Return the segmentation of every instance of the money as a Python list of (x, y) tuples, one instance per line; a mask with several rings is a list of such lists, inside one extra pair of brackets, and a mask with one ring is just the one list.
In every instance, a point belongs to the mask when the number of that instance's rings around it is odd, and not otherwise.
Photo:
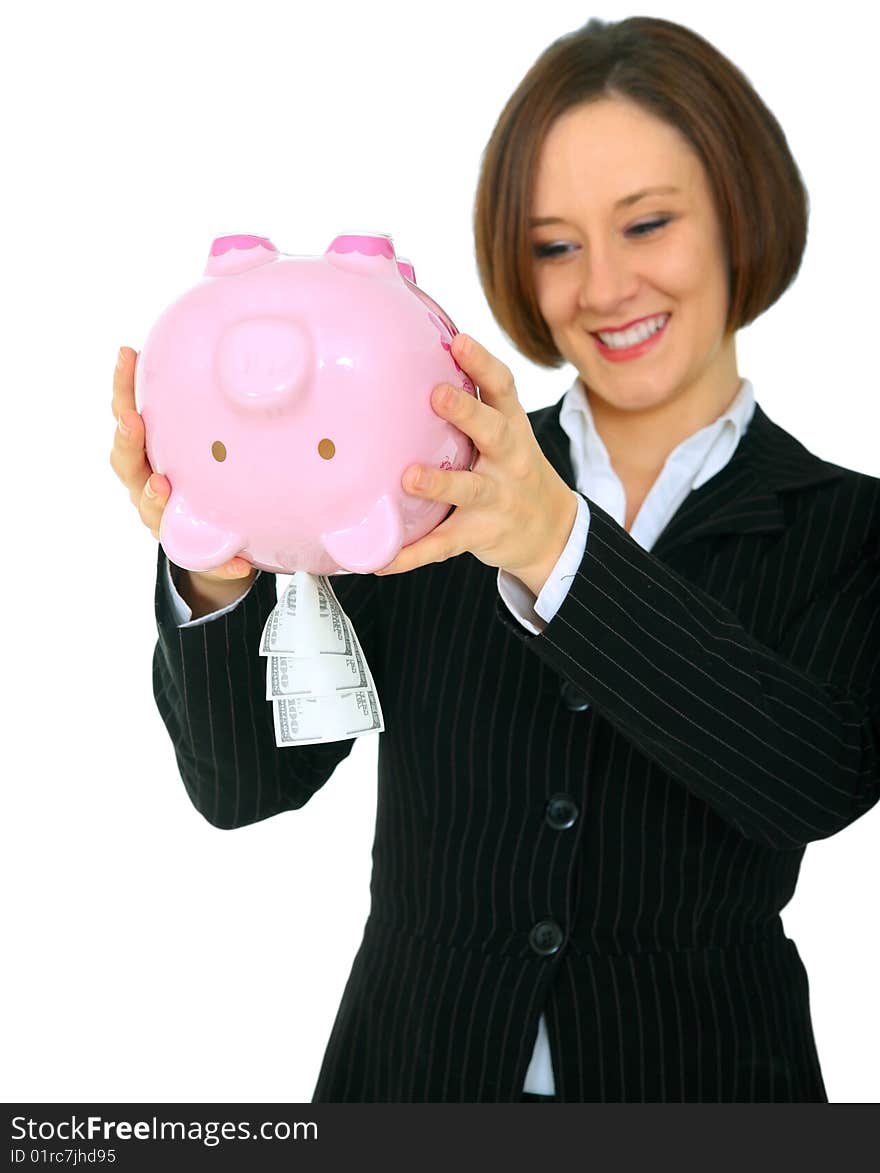
[(373, 677), (353, 627), (335, 595), (327, 576), (317, 576), (297, 571), (265, 623), (260, 642), (259, 654), (267, 657), (266, 699), (272, 702), (276, 744), (280, 747), (328, 742), (384, 731), (384, 720)]
[(385, 730), (377, 697), (373, 689), (355, 689), (321, 697), (298, 697), (272, 703), (277, 747), (322, 743), (346, 739)]
[(298, 695), (320, 696), (346, 689), (372, 687), (372, 678), (366, 665), (360, 645), (355, 642), (351, 655), (332, 653), (319, 653), (313, 656), (299, 656), (284, 654), (270, 654), (268, 659), (266, 699), (271, 700)]
[(268, 617), (261, 636), (260, 655), (279, 652), (307, 656), (322, 652), (350, 655), (355, 641), (352, 626), (338, 601), (326, 576), (316, 576), (300, 571), (295, 574), (280, 600)]

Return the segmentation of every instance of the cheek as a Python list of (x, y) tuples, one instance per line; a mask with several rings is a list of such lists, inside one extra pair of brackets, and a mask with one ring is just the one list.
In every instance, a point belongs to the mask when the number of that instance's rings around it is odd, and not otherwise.
[(690, 314), (698, 318), (715, 316), (718, 304), (726, 295), (726, 284), (717, 260), (704, 249), (691, 251), (686, 258), (670, 258), (662, 273), (657, 276), (658, 284)]
[(565, 280), (561, 273), (548, 274), (546, 270), (538, 269), (534, 278), (536, 295), (541, 314), (549, 324), (562, 323), (571, 318), (572, 314), (578, 312), (577, 299), (577, 282), (571, 279)]
[(664, 258), (665, 279), (670, 293), (681, 298), (699, 297), (705, 309), (720, 296), (726, 296), (726, 270), (720, 238), (706, 226), (700, 225), (700, 230), (681, 242), (681, 246)]

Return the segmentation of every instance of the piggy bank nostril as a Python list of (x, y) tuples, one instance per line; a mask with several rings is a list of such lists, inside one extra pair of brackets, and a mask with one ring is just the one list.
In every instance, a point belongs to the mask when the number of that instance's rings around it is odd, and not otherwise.
[(335, 454), (335, 444), (330, 438), (322, 438), (318, 445), (318, 452), (321, 457), (326, 460), (332, 459)]
[(227, 451), (225, 446), (220, 440), (213, 442), (211, 450), (213, 458), (219, 462), (225, 461), (227, 455)]

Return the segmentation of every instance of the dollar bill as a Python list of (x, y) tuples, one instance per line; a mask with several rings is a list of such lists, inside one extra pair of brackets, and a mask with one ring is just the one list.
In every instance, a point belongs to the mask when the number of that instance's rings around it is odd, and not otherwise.
[(266, 621), (261, 637), (259, 653), (267, 658), (266, 699), (272, 702), (276, 743), (278, 747), (336, 741), (384, 730), (384, 720), (373, 677), (352, 624), (339, 603), (328, 578), (297, 571)]
[(268, 655), (266, 699), (272, 700), (299, 695), (325, 695), (346, 689), (372, 687), (372, 679), (356, 636), (351, 655), (332, 653), (319, 653), (312, 657), (296, 656), (281, 653)]
[(373, 732), (384, 732), (384, 725), (377, 695), (372, 689), (351, 689), (327, 696), (317, 697), (296, 697), (273, 702), (276, 745), (280, 747), (321, 743), (342, 740)]
[(261, 636), (260, 655), (283, 652), (287, 654), (309, 656), (319, 653), (333, 653), (351, 656), (353, 644), (351, 624), (338, 601), (326, 576), (316, 576), (300, 571), (295, 574), (278, 603), (268, 617)]

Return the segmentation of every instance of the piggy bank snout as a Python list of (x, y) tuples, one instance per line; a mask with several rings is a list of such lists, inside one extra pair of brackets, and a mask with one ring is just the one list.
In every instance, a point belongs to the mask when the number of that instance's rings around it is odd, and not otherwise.
[(294, 405), (305, 390), (308, 372), (313, 369), (313, 343), (309, 332), (295, 320), (265, 316), (235, 321), (222, 332), (216, 351), (217, 379), (224, 395), (235, 408), (258, 412), (273, 411)]

